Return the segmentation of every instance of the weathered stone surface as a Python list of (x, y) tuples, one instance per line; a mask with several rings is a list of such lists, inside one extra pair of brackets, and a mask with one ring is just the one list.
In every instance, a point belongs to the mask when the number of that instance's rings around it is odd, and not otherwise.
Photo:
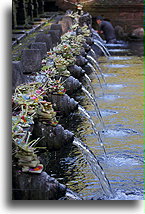
[(13, 170), (13, 178), (12, 176), (13, 187), (12, 191), (13, 195), (13, 200), (57, 200), (62, 197), (65, 196), (66, 190), (66, 186), (62, 184), (61, 184), (54, 178), (49, 176), (46, 172), (42, 172), (41, 174), (31, 174), (19, 172), (18, 170), (14, 169)]
[(85, 65), (88, 61), (86, 58), (80, 55), (81, 56), (76, 56), (76, 65), (81, 66)]
[(90, 55), (92, 57), (96, 60), (98, 59), (99, 55), (96, 55), (96, 54), (92, 48), (91, 48), (87, 55)]
[(40, 49), (30, 49), (28, 50), (23, 50), (22, 53), (22, 57), (21, 61), (24, 68), (24, 72), (23, 73), (27, 74), (35, 72), (38, 72), (40, 70), (41, 66), (41, 53)]
[(45, 42), (34, 42), (36, 43), (32, 43), (30, 47), (30, 49), (40, 49), (41, 55), (41, 57), (42, 59), (47, 56), (47, 47)]
[(102, 53), (101, 49), (97, 46), (93, 44), (91, 47), (94, 51), (97, 56), (101, 56), (102, 54)]
[(59, 42), (60, 44), (61, 39), (60, 41), (60, 30), (49, 30), (48, 33), (49, 34), (51, 35), (53, 46), (56, 46)]
[(87, 65), (83, 66), (83, 68), (88, 76), (90, 74), (93, 72), (92, 67), (93, 66), (90, 67), (88, 63)]
[(63, 81), (65, 81), (63, 85), (66, 90), (66, 93), (69, 95), (71, 95), (80, 89), (81, 89), (82, 85), (81, 81), (80, 83), (79, 80), (71, 76), (67, 78), (63, 78)]
[(136, 39), (142, 39), (143, 41), (144, 33), (144, 29), (141, 27), (136, 29), (131, 33), (130, 37)]
[(59, 123), (56, 127), (50, 126), (39, 121), (35, 121), (35, 123), (34, 128), (32, 133), (34, 138), (37, 139), (38, 137), (42, 138), (37, 145), (37, 146), (41, 147), (45, 147), (50, 151), (56, 151), (64, 148), (66, 144), (68, 144), (72, 143), (74, 138), (74, 134), (71, 132), (67, 130), (65, 130)]
[(61, 37), (63, 30), (62, 32), (62, 28), (61, 24), (52, 24), (50, 28), (50, 30), (59, 30), (60, 31), (60, 35)]
[(72, 24), (72, 19), (70, 17), (66, 16), (64, 16), (62, 20), (57, 23), (60, 24), (61, 24), (62, 28), (62, 34), (63, 34), (69, 31)]
[(87, 44), (91, 46), (94, 42), (94, 41), (92, 37), (85, 37), (86, 41)]
[(41, 33), (37, 35), (35, 41), (36, 42), (45, 42), (46, 43), (47, 51), (48, 51), (53, 48), (52, 39), (50, 34)]
[(12, 64), (12, 92), (14, 92), (15, 88), (19, 85), (25, 82), (26, 80), (24, 74), (23, 75), (24, 67), (22, 65), (21, 61), (13, 61)]
[(123, 28), (121, 26), (117, 25), (116, 27), (115, 25), (115, 29), (114, 27), (115, 31), (116, 39), (118, 40), (122, 39), (121, 40), (125, 38), (125, 34)]
[(88, 54), (86, 53), (84, 48), (82, 48), (80, 52), (80, 54), (84, 57)]
[(72, 76), (78, 79), (80, 79), (83, 75), (84, 77), (85, 72), (80, 66), (74, 65), (70, 65), (72, 66), (68, 66), (68, 68), (67, 68), (70, 72)]
[(79, 18), (79, 22), (80, 26), (83, 26), (85, 24), (89, 26), (90, 28), (92, 25), (92, 18), (90, 14), (89, 13), (85, 13)]
[(89, 45), (86, 43), (84, 43), (83, 46), (86, 52), (87, 52), (91, 49), (90, 45)]
[(63, 115), (69, 115), (70, 113), (75, 111), (78, 107), (78, 102), (77, 102), (72, 98), (71, 98), (66, 94), (62, 95), (58, 95), (48, 94), (46, 98), (48, 101), (52, 103), (55, 111), (57, 111), (58, 114)]

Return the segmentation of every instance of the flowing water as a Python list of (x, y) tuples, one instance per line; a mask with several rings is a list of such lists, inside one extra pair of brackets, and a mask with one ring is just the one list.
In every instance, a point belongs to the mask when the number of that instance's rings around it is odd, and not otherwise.
[(101, 77), (105, 84), (106, 84), (106, 82), (104, 76), (102, 75), (102, 71), (98, 63), (97, 61), (96, 63), (96, 61), (92, 56), (88, 55), (87, 58), (90, 62), (94, 68), (95, 70), (96, 76), (97, 74), (97, 70), (98, 70), (101, 76)]
[(81, 106), (79, 106), (78, 109), (81, 113), (83, 113), (90, 123), (91, 123), (92, 127), (93, 130), (96, 135), (97, 138), (100, 144), (103, 149), (105, 155), (106, 157), (106, 152), (105, 147), (102, 141), (100, 134), (97, 130), (95, 124), (92, 119), (91, 117), (85, 109)]
[(86, 90), (86, 89), (83, 85), (82, 87), (82, 91), (87, 95), (90, 100), (90, 101), (93, 105), (95, 109), (97, 115), (101, 123), (101, 126), (102, 124), (104, 128), (105, 127), (104, 122), (102, 118), (102, 117), (99, 107), (95, 98), (90, 94), (88, 90)]
[(87, 74), (84, 75), (86, 79), (85, 79), (87, 83), (87, 84), (90, 88), (93, 96), (96, 100), (96, 94), (91, 82), (91, 80)]
[(105, 48), (104, 50), (104, 46), (99, 44), (96, 40), (94, 43), (95, 47), (96, 45), (99, 49), (100, 47), (100, 49), (106, 57), (110, 56), (110, 52), (108, 56), (108, 51), (107, 53)]
[(101, 81), (99, 76), (96, 70), (91, 63), (88, 62), (87, 64), (92, 72), (94, 72), (98, 81), (100, 86), (102, 90), (103, 95), (104, 93)]
[(79, 149), (83, 151), (82, 152), (90, 167), (95, 176), (98, 177), (101, 186), (103, 191), (107, 197), (112, 198), (113, 196), (112, 190), (111, 189), (110, 184), (104, 172), (104, 171), (95, 155), (93, 153), (84, 143), (79, 140), (75, 138), (73, 142), (73, 144), (79, 148)]
[[(75, 98), (87, 111), (100, 134), (106, 149), (107, 157), (104, 154), (104, 152), (98, 143), (96, 136), (89, 121), (78, 112), (74, 113), (68, 117), (63, 125), (68, 129), (74, 132), (75, 136), (80, 139), (84, 144), (77, 145), (76, 140), (73, 145), (67, 148), (58, 154), (54, 153), (48, 162), (48, 167), (46, 167), (46, 171), (51, 175), (55, 177), (62, 183), (66, 184), (69, 189), (76, 193), (85, 200), (101, 200), (143, 200), (143, 188), (144, 184), (143, 179), (143, 166), (144, 162), (143, 157), (143, 57), (140, 53), (137, 55), (130, 51), (130, 47), (126, 47), (126, 44), (117, 44), (108, 46), (112, 55), (107, 61), (106, 57), (99, 57), (99, 63), (107, 82), (105, 95), (102, 96), (102, 90), (95, 75), (91, 73), (90, 77), (94, 90), (97, 91), (98, 97), (96, 98), (105, 124), (105, 129), (102, 129), (98, 120), (96, 112), (92, 104), (84, 94), (79, 92)], [(101, 168), (105, 173), (106, 177), (110, 184), (114, 194), (112, 198), (109, 197), (110, 192), (104, 194), (101, 187), (96, 168), (92, 169), (93, 166), (92, 161), (88, 161), (87, 157), (97, 159)], [(88, 155), (84, 159), (84, 154), (85, 149)], [(137, 49), (134, 45), (132, 50)], [(80, 152), (81, 147), (84, 150)], [(104, 176), (101, 180), (104, 181)], [(127, 51), (121, 51), (125, 49)]]

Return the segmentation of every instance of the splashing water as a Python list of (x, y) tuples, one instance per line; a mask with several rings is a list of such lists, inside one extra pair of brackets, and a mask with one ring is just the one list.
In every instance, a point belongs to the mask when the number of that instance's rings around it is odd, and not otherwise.
[(65, 196), (59, 199), (60, 200), (84, 200), (77, 195), (79, 194), (77, 194), (71, 190), (67, 188)]
[(101, 187), (102, 187), (102, 189), (106, 196), (108, 196), (110, 198), (114, 197), (110, 184), (104, 172), (102, 167), (94, 154), (89, 148), (89, 147), (84, 144), (84, 143), (79, 140), (80, 139), (75, 138), (73, 142), (73, 145), (77, 146), (83, 153), (83, 154), (89, 165), (91, 169), (95, 176), (99, 179)]

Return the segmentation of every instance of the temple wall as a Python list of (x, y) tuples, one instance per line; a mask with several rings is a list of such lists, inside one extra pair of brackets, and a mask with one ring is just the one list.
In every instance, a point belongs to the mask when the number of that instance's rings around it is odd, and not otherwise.
[[(106, 18), (110, 20), (114, 26), (119, 25), (124, 29), (127, 33), (134, 30), (134, 29), (139, 27), (143, 27), (143, 0), (132, 0), (128, 1), (124, 0), (96, 0), (84, 4), (84, 9), (82, 10), (89, 12), (92, 16), (92, 17), (94, 21), (96, 16), (101, 15)], [(64, 10), (74, 8), (76, 7), (73, 4), (67, 3), (66, 4), (64, 0), (56, 0), (56, 3), (60, 9)], [(68, 2), (76, 2), (76, 0), (71, 0)], [(79, 0), (79, 2), (83, 2), (86, 0)]]

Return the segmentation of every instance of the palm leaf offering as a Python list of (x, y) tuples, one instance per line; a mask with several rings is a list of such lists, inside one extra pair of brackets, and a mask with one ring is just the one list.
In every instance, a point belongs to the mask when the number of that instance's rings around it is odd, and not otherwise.
[[(13, 109), (12, 122), (12, 140), (14, 147), (14, 151), (15, 157), (18, 161), (17, 162), (18, 166), (21, 167), (22, 172), (39, 173), (43, 170), (43, 166), (40, 162), (36, 154), (36, 145), (40, 139), (30, 140), (31, 132), (34, 122), (35, 117), (40, 121), (51, 126), (55, 126), (59, 123), (56, 119), (56, 113), (54, 110), (51, 102), (46, 101), (44, 97), (49, 94), (60, 95), (60, 96), (65, 94), (66, 90), (63, 85), (61, 76), (69, 77), (71, 73), (67, 70), (67, 66), (74, 65), (76, 60), (76, 56), (79, 55), (85, 41), (85, 36), (89, 36), (90, 32), (87, 26), (79, 27), (78, 21), (80, 16), (77, 12), (67, 15), (74, 18), (75, 22), (72, 26), (70, 31), (61, 36), (61, 42), (55, 47), (47, 53), (47, 57), (42, 60), (42, 67), (38, 75), (43, 75), (45, 80), (43, 83), (38, 81), (34, 81), (26, 84), (22, 84), (16, 87), (15, 92), (12, 98)], [(80, 34), (76, 33), (79, 28)], [(59, 75), (59, 79), (55, 77)]]

